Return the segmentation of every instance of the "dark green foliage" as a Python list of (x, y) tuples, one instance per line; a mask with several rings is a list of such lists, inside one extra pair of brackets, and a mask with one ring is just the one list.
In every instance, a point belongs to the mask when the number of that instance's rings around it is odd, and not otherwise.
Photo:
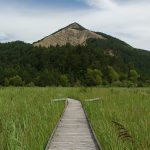
[(30, 83), (29, 83), (25, 86), (30, 87), (34, 87), (36, 85), (32, 82)]
[(130, 79), (131, 81), (136, 82), (139, 76), (137, 72), (137, 71), (132, 69), (131, 71), (130, 69), (130, 75), (129, 73)]
[(4, 81), (4, 86), (9, 86), (9, 82), (8, 78), (5, 78)]
[(9, 79), (9, 85), (16, 86), (22, 86), (23, 84), (22, 78), (19, 76), (17, 75)]
[(86, 82), (87, 86), (96, 86), (101, 84), (102, 82), (102, 74), (100, 70), (96, 69), (92, 70), (93, 69), (88, 69), (87, 72), (86, 78)]
[(113, 67), (109, 66), (108, 67), (108, 74), (109, 80), (111, 83), (115, 81), (118, 81), (119, 77), (118, 73), (115, 71)]
[[(66, 46), (58, 47), (60, 46), (45, 48), (39, 47), (35, 47), (32, 45), (17, 41), (18, 42), (4, 43), (5, 44), (0, 43), (0, 85), (4, 85), (6, 86), (11, 85), (10, 80), (11, 79), (17, 76), (21, 78), (19, 86), (23, 84), (27, 86), (35, 85), (36, 86), (72, 86), (93, 85), (101, 84), (102, 80), (104, 85), (110, 84), (107, 82), (115, 82), (120, 80), (122, 82), (128, 83), (127, 81), (131, 79), (130, 74), (130, 70), (135, 70), (140, 76), (137, 80), (140, 84), (138, 85), (147, 85), (148, 81), (150, 81), (150, 52), (142, 50), (138, 50), (133, 48), (124, 42), (107, 35), (103, 34), (106, 39), (107, 40), (89, 39), (86, 46), (72, 46), (68, 44)], [(90, 79), (86, 80), (89, 75), (87, 73), (88, 68), (95, 72), (90, 74)], [(101, 74), (93, 70), (101, 70), (103, 76), (100, 75)], [(120, 85), (120, 81), (114, 84)]]
[(122, 81), (127, 80), (128, 76), (128, 74), (126, 73), (121, 72), (119, 75), (119, 80)]
[(60, 78), (60, 85), (65, 87), (69, 86), (69, 81), (67, 76), (65, 75), (61, 75)]

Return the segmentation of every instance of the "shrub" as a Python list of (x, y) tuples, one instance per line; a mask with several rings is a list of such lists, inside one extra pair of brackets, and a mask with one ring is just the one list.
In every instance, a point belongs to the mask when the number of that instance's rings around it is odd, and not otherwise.
[(34, 82), (31, 82), (27, 84), (27, 87), (34, 87), (35, 86)]
[(118, 80), (119, 79), (119, 75), (118, 74), (114, 69), (113, 67), (109, 66), (108, 68), (108, 72), (109, 80), (111, 83)]
[(9, 84), (15, 86), (22, 86), (23, 84), (22, 78), (19, 76), (17, 75), (9, 79)]
[(92, 70), (93, 69), (89, 69), (87, 70), (86, 81), (86, 85), (90, 86), (94, 86), (102, 84), (102, 74), (100, 70), (96, 69)]
[(136, 70), (132, 69), (133, 70), (130, 70), (129, 76), (131, 81), (136, 82), (139, 77), (139, 75)]
[(117, 87), (123, 87), (123, 83), (120, 81), (116, 81), (114, 82), (110, 85)]
[(68, 86), (69, 86), (69, 80), (67, 76), (65, 75), (61, 75), (60, 78), (60, 85), (65, 87)]
[(9, 82), (8, 78), (5, 78), (4, 81), (4, 86), (9, 86)]

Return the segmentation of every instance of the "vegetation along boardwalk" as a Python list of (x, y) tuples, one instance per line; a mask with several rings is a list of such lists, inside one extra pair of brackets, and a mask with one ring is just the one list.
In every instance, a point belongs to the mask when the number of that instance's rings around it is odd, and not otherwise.
[(85, 114), (81, 104), (80, 102), (76, 100), (68, 99), (68, 104), (64, 113), (52, 138), (49, 142), (46, 148), (46, 150), (98, 150), (100, 149), (95, 139), (91, 129), (89, 125)]

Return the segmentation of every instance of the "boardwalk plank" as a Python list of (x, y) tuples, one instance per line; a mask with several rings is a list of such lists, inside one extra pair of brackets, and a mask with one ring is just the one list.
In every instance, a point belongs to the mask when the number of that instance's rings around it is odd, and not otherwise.
[(92, 133), (89, 127), (88, 122), (85, 115), (84, 111), (80, 102), (75, 100), (69, 99), (68, 100), (68, 105), (61, 119), (53, 137), (49, 143), (46, 150), (97, 150), (99, 149), (93, 138)]

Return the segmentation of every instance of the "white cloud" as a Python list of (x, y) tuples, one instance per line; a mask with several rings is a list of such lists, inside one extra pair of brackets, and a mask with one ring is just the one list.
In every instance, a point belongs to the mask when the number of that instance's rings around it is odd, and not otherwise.
[(88, 5), (93, 6), (99, 8), (103, 8), (101, 9), (105, 8), (104, 9), (108, 8), (112, 8), (116, 7), (116, 3), (115, 3), (111, 0), (86, 0), (84, 1), (88, 3), (86, 4), (90, 4)]
[[(137, 3), (130, 2), (130, 4), (121, 5), (121, 4), (114, 2), (114, 0), (107, 0), (109, 1), (101, 0), (86, 0), (87, 4), (92, 4), (93, 2), (93, 6), (98, 8), (89, 12), (84, 18), (84, 22), (86, 22), (92, 30), (101, 31), (103, 32), (114, 36), (120, 38), (133, 46), (138, 48), (142, 48), (150, 50), (149, 39), (150, 41), (150, 19), (149, 21), (150, 15), (150, 2), (146, 1), (140, 1)], [(89, 19), (90, 17), (90, 22), (88, 21)]]
[(142, 48), (150, 50), (149, 39), (150, 41), (150, 2), (136, 3), (123, 5), (115, 3), (111, 0), (86, 0), (87, 4), (91, 6), (91, 9), (77, 10), (69, 10), (60, 8), (56, 9), (57, 8), (43, 9), (31, 9), (15, 8), (10, 8), (4, 9), (0, 8), (0, 18), (1, 22), (0, 27), (0, 34), (2, 33), (6, 35), (11, 35), (9, 38), (5, 39), (10, 41), (13, 40), (22, 40), (28, 42), (33, 42), (42, 38), (47, 35), (48, 35), (65, 26), (73, 22), (77, 22), (89, 29), (106, 33), (122, 39), (130, 44), (135, 47)]
[[(75, 16), (73, 13), (62, 10), (38, 10), (26, 10), (12, 9), (10, 8), (7, 12), (3, 11), (0, 10), (0, 20), (3, 20), (0, 25), (0, 33), (2, 33), (2, 32), (6, 34), (8, 33), (14, 36), (8, 39), (11, 41), (12, 40), (22, 40), (28, 42), (32, 42), (36, 40), (38, 40), (44, 36), (45, 36), (53, 32), (54, 32), (60, 28), (67, 25), (73, 21), (72, 15), (73, 17), (74, 15), (76, 19), (79, 14)], [(56, 11), (57, 13), (54, 12)]]
[(10, 38), (9, 37), (6, 33), (0, 32), (0, 41), (4, 42), (3, 41), (5, 42), (6, 41)]

